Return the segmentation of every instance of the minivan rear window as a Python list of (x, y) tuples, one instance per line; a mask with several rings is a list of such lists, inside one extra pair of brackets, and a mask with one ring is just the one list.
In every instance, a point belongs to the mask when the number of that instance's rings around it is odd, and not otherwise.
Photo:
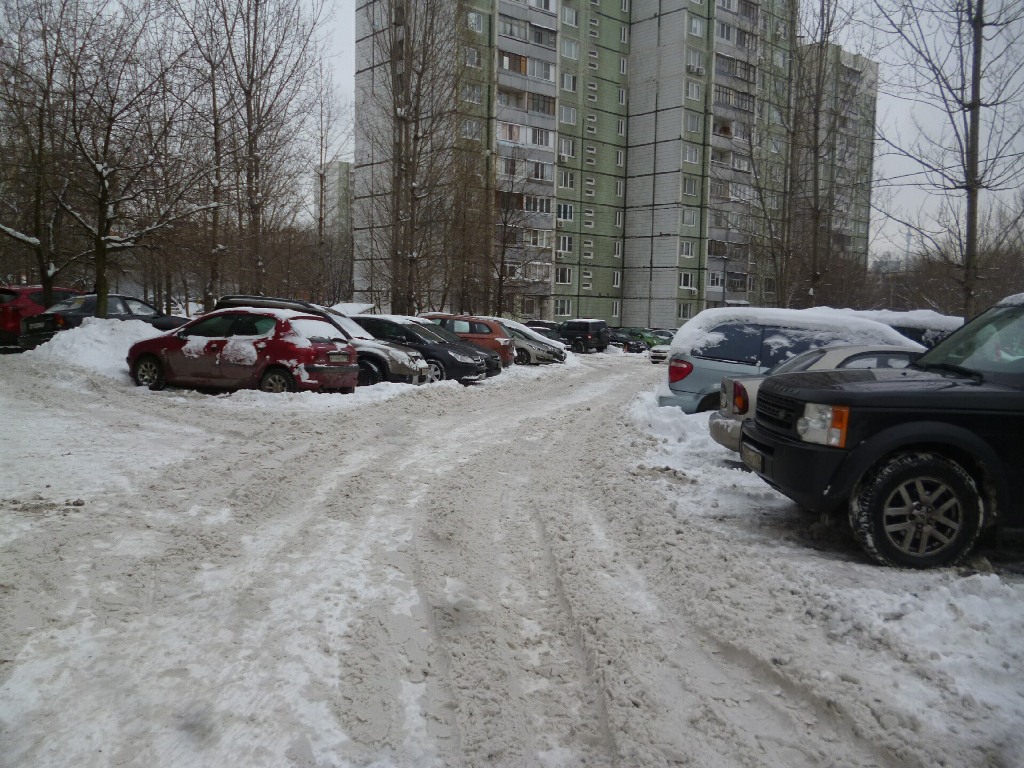
[(757, 362), (761, 347), (762, 328), (760, 325), (728, 323), (718, 326), (707, 334), (703, 342), (692, 349), (692, 354), (697, 357), (752, 364)]

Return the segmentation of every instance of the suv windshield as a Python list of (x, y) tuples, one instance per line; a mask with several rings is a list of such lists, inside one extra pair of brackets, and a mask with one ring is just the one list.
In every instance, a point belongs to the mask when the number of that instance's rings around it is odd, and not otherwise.
[(997, 376), (1012, 376), (1017, 378), (1024, 373), (1024, 306), (1010, 305), (992, 308), (920, 357), (914, 366), (920, 368), (959, 368), (976, 373)]

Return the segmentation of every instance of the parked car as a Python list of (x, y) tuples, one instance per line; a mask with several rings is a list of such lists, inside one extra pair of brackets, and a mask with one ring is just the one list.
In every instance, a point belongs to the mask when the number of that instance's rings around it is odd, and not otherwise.
[(356, 315), (351, 318), (376, 338), (397, 343), (414, 349), (422, 354), (428, 364), (428, 383), (452, 378), (466, 384), (487, 379), (487, 352), (461, 341), (452, 342), (442, 336), (433, 327), (432, 323), (398, 315)]
[(647, 348), (663, 343), (665, 340), (656, 335), (651, 331), (645, 328), (629, 327), (621, 327), (616, 330), (620, 333), (632, 339), (643, 342)]
[(760, 375), (792, 356), (808, 349), (839, 343), (908, 345), (910, 341), (887, 325), (833, 310), (829, 311), (741, 307), (724, 307), (703, 310), (682, 326), (673, 339), (668, 364), (666, 387), (659, 396), (659, 405), (677, 407), (688, 413), (712, 410), (718, 407), (721, 378), (726, 377), (744, 377)]
[(308, 391), (338, 391), (349, 394), (357, 386), (358, 368), (355, 349), (339, 333), (335, 326), (316, 315), (283, 309), (239, 307), (214, 311), (195, 319), (168, 333), (132, 344), (126, 357), (135, 384), (157, 390), (169, 385), (229, 390), (257, 388), (265, 392)]
[(646, 341), (632, 336), (621, 329), (609, 329), (609, 344), (622, 348), (624, 352), (631, 353), (644, 353), (649, 350), (649, 346)]
[(659, 344), (649, 349), (648, 355), (651, 363), (654, 364), (658, 364), (666, 361), (667, 360), (671, 350), (669, 344)]
[(887, 324), (911, 340), (930, 348), (963, 325), (963, 317), (943, 315), (932, 310), (913, 310), (905, 311), (883, 310), (854, 310), (856, 315)]
[(559, 333), (570, 342), (573, 351), (581, 353), (593, 350), (599, 352), (604, 352), (609, 344), (609, 329), (606, 321), (597, 319), (575, 319), (564, 322), (559, 328)]
[(967, 558), (983, 530), (996, 527), (1024, 528), (1024, 440), (1024, 294), (1009, 297), (948, 336), (905, 369), (846, 370), (796, 373), (768, 378), (760, 388), (755, 416), (743, 424), (740, 455), (746, 465), (779, 491), (812, 512), (825, 515), (845, 511), (855, 539), (872, 559), (888, 565), (918, 568), (954, 565)]
[(512, 336), (516, 354), (516, 364), (542, 364), (564, 362), (566, 358), (566, 345), (561, 343), (546, 336), (536, 329), (509, 318), (493, 317), (486, 318), (500, 324)]
[(81, 293), (75, 289), (60, 287), (54, 287), (51, 292), (51, 300), (49, 304), (45, 303), (43, 287), (39, 285), (0, 285), (0, 348), (11, 349), (21, 349), (18, 340), (21, 333), (21, 324), (23, 319), (38, 315), (54, 304)]
[(675, 330), (657, 328), (655, 329), (648, 329), (651, 334), (658, 339), (655, 345), (667, 344), (670, 343), (676, 332)]
[(711, 414), (708, 425), (710, 435), (716, 442), (733, 451), (739, 451), (742, 422), (752, 417), (755, 410), (758, 389), (768, 376), (780, 375), (808, 370), (891, 368), (900, 369), (905, 368), (925, 351), (922, 345), (906, 346), (884, 345), (840, 345), (811, 349), (797, 355), (778, 365), (763, 376), (742, 378), (723, 377), (720, 386), (719, 410)]
[(228, 295), (220, 298), (215, 305), (215, 309), (244, 306), (278, 308), (306, 312), (322, 317), (336, 326), (344, 338), (356, 348), (359, 368), (359, 386), (369, 386), (383, 382), (417, 384), (426, 383), (429, 371), (426, 361), (418, 351), (392, 342), (378, 340), (346, 314), (338, 310), (299, 300), (282, 298), (245, 295)]
[(486, 374), (488, 378), (501, 374), (505, 367), (501, 357), (496, 351), (464, 340), (456, 334), (442, 326), (426, 318), (417, 316), (410, 319), (426, 328), (429, 333), (440, 338), (442, 340), (485, 354)]
[[(49, 340), (60, 331), (80, 326), (85, 318), (97, 316), (97, 294), (72, 296), (52, 306), (44, 312), (23, 320), (18, 342), (23, 349), (31, 349)], [(133, 297), (117, 294), (108, 294), (106, 318), (121, 320), (138, 320), (146, 322), (159, 330), (169, 330), (179, 327), (188, 322), (188, 318), (174, 315), (168, 315), (149, 303)]]
[(492, 319), (479, 316), (457, 315), (436, 313), (423, 313), (423, 317), (445, 328), (458, 336), (463, 340), (494, 351), (500, 356), (503, 366), (513, 365), (515, 361), (515, 350), (512, 338), (506, 329), (498, 322)]
[(542, 328), (553, 331), (558, 332), (562, 324), (561, 322), (536, 319), (529, 319), (524, 321), (524, 324), (532, 328)]
[(544, 337), (550, 341), (556, 342), (564, 348), (568, 350), (571, 346), (568, 340), (564, 337), (556, 330), (540, 326), (524, 324), (532, 331)]

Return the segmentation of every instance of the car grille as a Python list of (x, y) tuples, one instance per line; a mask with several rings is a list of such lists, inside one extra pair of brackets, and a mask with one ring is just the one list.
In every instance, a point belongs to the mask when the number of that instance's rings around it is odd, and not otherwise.
[(759, 425), (764, 425), (777, 431), (792, 432), (796, 421), (802, 413), (801, 404), (797, 400), (768, 391), (763, 386), (758, 393), (756, 408), (756, 419)]

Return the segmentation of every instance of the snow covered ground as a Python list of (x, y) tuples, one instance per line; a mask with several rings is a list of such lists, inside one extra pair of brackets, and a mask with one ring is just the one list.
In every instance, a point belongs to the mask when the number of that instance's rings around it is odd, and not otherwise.
[(1020, 547), (985, 551), (967, 568), (918, 573), (870, 566), (843, 531), (811, 520), (749, 473), (707, 436), (707, 418), (654, 407), (664, 368), (621, 352), (572, 357), (565, 366), (513, 369), (481, 385), (377, 386), (348, 395), (152, 392), (132, 386), (123, 359), (129, 344), (150, 330), (141, 324), (93, 320), (28, 354), (0, 356), (0, 766), (661, 766), (1024, 766), (1024, 592)]

